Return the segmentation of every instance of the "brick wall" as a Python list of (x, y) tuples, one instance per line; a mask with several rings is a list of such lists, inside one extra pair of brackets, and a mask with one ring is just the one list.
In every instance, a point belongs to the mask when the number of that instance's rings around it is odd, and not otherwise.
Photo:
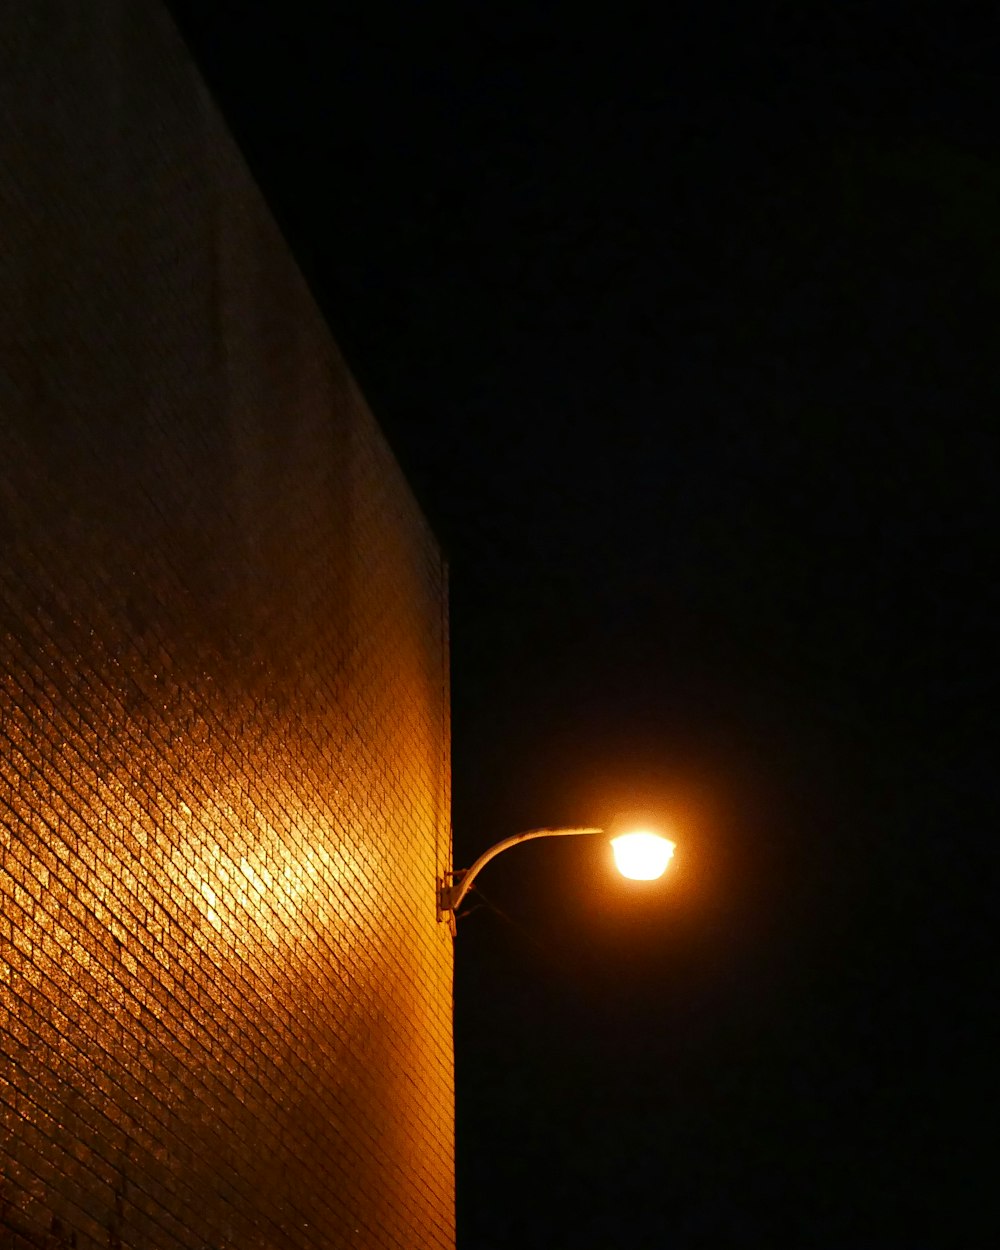
[(434, 881), (450, 860), (445, 572), (437, 547), (167, 17), (147, 0), (17, 1), (0, 9), (0, 1179), (0, 1247), (400, 1247), (454, 1246), (451, 937), (434, 913)]

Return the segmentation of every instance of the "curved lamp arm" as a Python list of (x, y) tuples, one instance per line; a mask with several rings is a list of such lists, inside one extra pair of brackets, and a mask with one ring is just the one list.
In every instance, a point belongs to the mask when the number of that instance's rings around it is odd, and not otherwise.
[(441, 883), (439, 891), (439, 910), (443, 918), (449, 915), (453, 926), (460, 905), (481, 869), (504, 850), (525, 841), (538, 838), (560, 836), (590, 835), (604, 832), (602, 828), (587, 827), (583, 828), (547, 828), (532, 830), (513, 835), (500, 841), (481, 854), (469, 869), (452, 874)]

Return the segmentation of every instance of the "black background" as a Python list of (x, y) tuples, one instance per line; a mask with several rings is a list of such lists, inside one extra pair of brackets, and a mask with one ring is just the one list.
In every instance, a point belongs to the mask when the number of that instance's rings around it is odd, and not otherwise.
[(621, 6), (241, 3), (190, 1), (172, 6), (452, 564), (454, 838), (459, 865), (507, 833), (546, 824), (603, 823), (631, 811), (674, 831), (679, 851), (669, 880), (649, 888), (613, 880), (599, 841), (553, 840), (520, 848), (487, 869), (456, 943), (460, 1247), (980, 1246), (994, 1227), (993, 923), (996, 457), (1000, 188), (992, 62), (999, 24), (971, 5), (681, 3), (631, 12)]

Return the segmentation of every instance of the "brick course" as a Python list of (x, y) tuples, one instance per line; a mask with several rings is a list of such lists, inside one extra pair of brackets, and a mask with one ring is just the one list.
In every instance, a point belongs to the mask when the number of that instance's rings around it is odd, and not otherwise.
[(434, 913), (434, 882), (450, 862), (446, 580), (440, 552), (169, 19), (153, 0), (98, 0), (70, 7), (43, 1), (5, 6), (0, 17), (0, 913), (0, 1246), (209, 1248), (453, 1247), (454, 1219), (451, 937)]

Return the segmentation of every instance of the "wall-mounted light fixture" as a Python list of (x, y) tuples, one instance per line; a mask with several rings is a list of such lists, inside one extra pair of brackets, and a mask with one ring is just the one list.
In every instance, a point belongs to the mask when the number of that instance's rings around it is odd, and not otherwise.
[[(547, 828), (532, 830), (511, 836), (497, 843), (481, 854), (469, 869), (452, 872), (438, 882), (438, 915), (440, 920), (448, 920), (454, 933), (459, 908), (480, 870), (501, 852), (524, 841), (543, 837), (593, 835), (606, 832), (601, 828), (585, 827), (581, 828)], [(650, 831), (635, 831), (616, 836), (611, 841), (615, 864), (623, 876), (638, 880), (654, 880), (664, 873), (675, 850), (675, 843)]]
[(616, 865), (620, 873), (627, 878), (638, 880), (654, 880), (662, 876), (674, 854), (675, 845), (672, 841), (652, 832), (644, 831), (635, 831), (612, 838), (611, 845)]

